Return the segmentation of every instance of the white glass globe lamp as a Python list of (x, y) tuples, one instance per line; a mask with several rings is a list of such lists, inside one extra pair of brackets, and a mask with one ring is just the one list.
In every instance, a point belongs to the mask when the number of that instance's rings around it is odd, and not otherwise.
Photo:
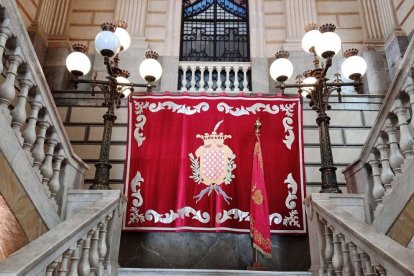
[(114, 23), (116, 27), (115, 32), (115, 34), (118, 38), (120, 42), (120, 50), (123, 51), (127, 50), (130, 46), (131, 40), (131, 38), (127, 30), (128, 25), (125, 21), (119, 20), (118, 20)]
[(95, 47), (98, 53), (105, 57), (111, 57), (115, 55), (120, 51), (120, 47), (121, 47), (120, 41), (117, 35), (115, 35), (115, 26), (111, 23), (103, 23), (101, 26), (102, 31), (95, 36)]
[(312, 24), (307, 25), (305, 28), (305, 32), (306, 32), (302, 39), (302, 46), (303, 50), (309, 53), (313, 51), (315, 46), (320, 39), (321, 39), (321, 35), (322, 35), (318, 29), (318, 25), (312, 23)]
[(283, 50), (276, 53), (276, 59), (271, 65), (269, 71), (272, 78), (276, 81), (280, 82), (284, 82), (290, 78), (292, 76), (293, 72), (293, 65), (289, 59), (288, 60), (289, 55), (290, 54), (286, 51), (283, 51)]
[[(131, 87), (127, 86), (118, 85), (117, 88), (118, 91), (124, 95), (124, 97), (126, 97), (130, 95), (131, 91)], [(118, 84), (129, 84), (130, 82), (126, 77), (122, 76), (118, 76), (117, 78), (116, 76), (116, 80)], [(129, 74), (128, 75), (129, 77)]]
[[(310, 77), (306, 77), (303, 81), (303, 85), (304, 84), (314, 85), (316, 83), (317, 79), (315, 77), (309, 76)], [(306, 92), (306, 94), (308, 94), (314, 89), (313, 85), (312, 87), (308, 86), (310, 87), (302, 87), (302, 91)]]
[(66, 59), (66, 66), (69, 72), (75, 76), (79, 77), (85, 75), (90, 71), (91, 67), (91, 63), (88, 57), (85, 53), (87, 52), (87, 47), (81, 44), (74, 44), (72, 48), (75, 51), (68, 55)]
[(358, 56), (358, 50), (354, 48), (350, 49), (349, 49), (344, 52), (344, 57), (347, 57), (346, 58), (341, 67), (342, 71), (342, 74), (347, 78), (351, 80), (357, 80), (362, 77), (365, 73), (367, 69), (367, 65), (365, 61), (362, 57)]
[(316, 54), (321, 57), (326, 59), (331, 58), (337, 54), (340, 51), (341, 47), (341, 40), (339, 36), (335, 33), (334, 32), (336, 28), (335, 25), (331, 24), (325, 24), (320, 27), (320, 32), (322, 33), (320, 38), (316, 44), (315, 47)]
[(157, 59), (159, 54), (154, 51), (150, 50), (151, 51), (147, 51), (145, 55), (146, 59), (140, 64), (139, 70), (141, 77), (149, 83), (156, 81), (161, 78), (162, 72), (162, 67), (160, 63), (159, 63)]

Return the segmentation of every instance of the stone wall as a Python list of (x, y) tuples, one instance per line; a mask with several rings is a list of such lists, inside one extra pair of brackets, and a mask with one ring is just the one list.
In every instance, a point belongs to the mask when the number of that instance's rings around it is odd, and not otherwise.
[(114, 17), (115, 7), (115, 1), (111, 0), (90, 1), (72, 0), (71, 11), (71, 15), (68, 21), (68, 33), (69, 43), (81, 43), (87, 46), (90, 53), (95, 53), (94, 41), (95, 37), (100, 31), (100, 25), (105, 22), (112, 22)]

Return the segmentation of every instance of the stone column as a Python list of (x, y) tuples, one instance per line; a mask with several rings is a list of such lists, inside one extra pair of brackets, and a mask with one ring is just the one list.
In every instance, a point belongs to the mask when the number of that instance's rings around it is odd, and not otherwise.
[[(385, 56), (388, 66), (389, 76), (392, 78), (395, 74), (400, 62), (409, 42), (407, 36), (402, 30), (396, 16), (396, 11), (392, 0), (359, 0), (358, 2), (360, 7), (365, 43), (371, 50), (378, 50), (382, 51), (385, 47)], [(364, 55), (367, 59), (371, 59), (370, 55), (366, 56)], [(379, 57), (374, 57), (375, 59)]]
[(407, 34), (403, 31), (397, 18), (396, 11), (393, 0), (380, 0), (378, 4), (379, 5), (380, 15), (382, 19), (381, 21), (386, 41), (385, 42), (385, 46), (386, 60), (387, 58), (389, 72), (391, 77), (395, 75), (399, 67), (401, 61), (409, 44), (409, 40)]
[(286, 23), (286, 42), (284, 46), (284, 50), (302, 50), (301, 45), (301, 40), (304, 33), (304, 27), (310, 23), (317, 23), (316, 2), (315, 0), (284, 0), (285, 13)]
[(116, 3), (115, 13), (114, 20), (122, 20), (128, 23), (128, 31), (131, 37), (131, 47), (136, 48), (148, 47), (148, 43), (145, 42), (145, 35), (146, 15), (148, 3), (148, 0), (142, 0), (138, 1), (134, 0), (117, 0)]
[(401, 31), (394, 9), (393, 3), (388, 0), (379, 0), (377, 1), (378, 5), (378, 8), (381, 20), (380, 21), (383, 32), (386, 37), (390, 35), (392, 32), (396, 30)]
[(265, 81), (268, 78), (262, 78), (269, 75), (269, 63), (268, 59), (266, 55), (266, 39), (265, 35), (264, 12), (264, 5), (263, 0), (252, 0), (248, 2), (249, 14), (249, 20), (250, 42), (250, 54), (252, 66), (251, 67), (251, 72), (252, 90), (255, 92), (269, 93), (269, 82)]
[(167, 69), (163, 71), (163, 75), (160, 82), (161, 87), (161, 91), (177, 91), (177, 83), (178, 77), (177, 77), (179, 65), (179, 54), (181, 38), (180, 39), (182, 5), (182, 1), (168, 1), (168, 19), (166, 29), (166, 38), (165, 45), (161, 60), (163, 68)]
[(363, 78), (363, 82), (367, 85), (363, 86), (364, 93), (375, 94), (385, 94), (389, 85), (390, 81), (389, 68), (388, 68), (386, 56), (384, 50), (384, 44), (385, 40), (384, 27), (381, 25), (388, 26), (388, 24), (381, 22), (383, 21), (382, 16), (379, 11), (379, 6), (384, 0), (358, 0), (361, 19), (361, 23), (363, 28), (364, 41), (366, 48), (361, 51), (361, 54), (367, 62), (368, 67), (373, 69), (369, 70)]
[(46, 36), (47, 41), (49, 47), (67, 47), (67, 32), (69, 8), (72, 0), (62, 0), (58, 1), (52, 0), (43, 0), (40, 6), (40, 8), (36, 16), (38, 19), (38, 24), (39, 28)]
[(384, 37), (378, 12), (377, 6), (377, 2), (382, 1), (382, 0), (376, 1), (378, 0), (359, 0), (360, 14), (362, 20), (363, 32), (364, 37), (365, 41), (371, 45), (382, 44)]

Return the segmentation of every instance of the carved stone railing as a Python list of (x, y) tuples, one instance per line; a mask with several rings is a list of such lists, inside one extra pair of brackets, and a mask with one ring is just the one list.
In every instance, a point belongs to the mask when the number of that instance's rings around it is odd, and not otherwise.
[(119, 243), (120, 239), (123, 204), (125, 202), (121, 192), (117, 191), (105, 191), (102, 195), (92, 206), (82, 208), (69, 218), (1, 262), (0, 263), (0, 275), (6, 275), (109, 275), (117, 275)]
[(61, 120), (56, 106), (33, 47), (17, 8), (16, 1), (0, 0), (0, 54), (3, 58), (4, 64), (0, 61), (0, 71), (5, 75), (5, 79), (0, 82), (0, 127), (2, 131), (0, 146), (5, 158), (9, 163), (16, 176), (49, 228), (59, 223), (59, 217), (65, 206), (65, 199), (68, 188), (78, 187), (83, 182), (84, 172), (88, 167), (74, 152)]
[[(402, 246), (387, 236), (376, 231), (373, 226), (365, 223), (363, 218), (364, 206), (359, 204), (358, 208), (353, 204), (359, 199), (346, 195), (322, 194), (313, 194), (305, 200), (308, 221), (311, 253), (312, 275), (342, 275), (346, 276), (357, 275), (414, 275), (414, 251), (413, 251)], [(358, 200), (363, 201), (363, 197)]]
[(250, 77), (251, 63), (247, 62), (246, 63), (224, 62), (179, 62), (179, 71), (178, 90), (182, 91), (197, 92), (236, 92), (234, 93), (252, 91)]
[(414, 39), (412, 39), (401, 62), (400, 67), (392, 82), (384, 99), (383, 104), (369, 136), (364, 146), (358, 159), (349, 165), (343, 172), (347, 182), (348, 192), (353, 193), (361, 193), (367, 196), (372, 216), (377, 217), (382, 213), (384, 206), (395, 188), (399, 186), (409, 185), (409, 183), (400, 183), (401, 176), (406, 172), (414, 156), (413, 148), (414, 144), (413, 136), (414, 124), (414, 120), (410, 116), (414, 111), (414, 80), (413, 76), (414, 54)]

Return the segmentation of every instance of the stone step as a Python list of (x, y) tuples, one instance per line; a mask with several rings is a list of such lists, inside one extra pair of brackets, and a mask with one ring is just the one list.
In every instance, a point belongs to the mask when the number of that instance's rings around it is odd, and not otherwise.
[(276, 275), (283, 276), (281, 275), (296, 276), (310, 276), (312, 272), (296, 272), (268, 271), (258, 271), (236, 270), (225, 270), (203, 269), (168, 269), (134, 268), (118, 268), (118, 276), (125, 276), (138, 275), (142, 276), (165, 275), (178, 275), (183, 276), (188, 275), (195, 276), (193, 275), (214, 276), (223, 276), (232, 275), (243, 276)]

